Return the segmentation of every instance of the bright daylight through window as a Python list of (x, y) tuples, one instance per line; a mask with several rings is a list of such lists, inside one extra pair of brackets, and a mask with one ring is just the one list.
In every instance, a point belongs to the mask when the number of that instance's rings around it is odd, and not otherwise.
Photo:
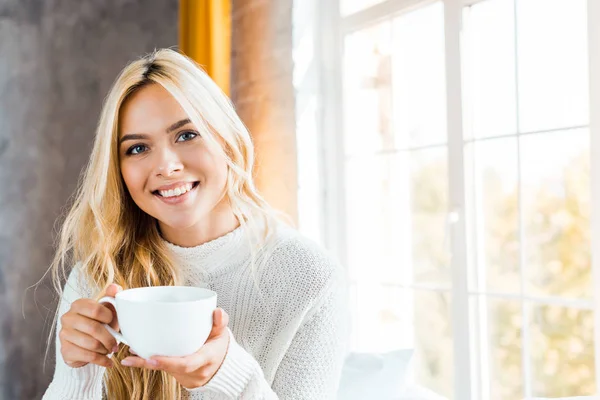
[[(338, 77), (340, 83), (324, 87), (342, 101), (324, 101), (324, 116), (340, 117), (338, 177), (346, 183), (335, 196), (343, 206), (344, 232), (336, 237), (348, 270), (353, 314), (353, 351), (382, 353), (412, 347), (414, 378), (419, 385), (447, 398), (456, 398), (458, 382), (468, 382), (471, 399), (513, 400), (520, 398), (598, 395), (597, 350), (594, 338), (595, 314), (592, 266), (590, 205), (590, 111), (588, 0), (471, 0), (460, 6), (460, 51), (448, 47), (447, 36), (455, 24), (448, 8), (457, 1), (415, 1), (339, 0), (340, 20), (335, 29), (341, 39), (322, 46), (341, 58), (327, 77)], [(461, 65), (461, 115), (449, 115), (448, 96), (452, 87), (449, 65)], [(466, 226), (461, 237), (452, 237), (453, 209), (450, 199), (459, 189)], [(299, 158), (312, 156), (311, 146), (321, 146), (324, 155), (321, 168), (327, 169), (333, 154), (325, 139), (313, 138), (299, 147)], [(456, 298), (464, 299), (469, 327), (454, 326)], [(460, 152), (455, 153), (448, 121), (462, 117), (462, 130), (458, 136)], [(301, 202), (331, 190), (325, 173), (317, 183), (323, 190), (300, 188), (308, 196)], [(452, 257), (452, 240), (464, 249), (466, 267)], [(453, 273), (458, 268), (466, 273), (464, 290), (454, 284)], [(328, 136), (327, 129), (316, 123), (299, 130)], [(454, 353), (456, 342), (468, 350), (469, 360), (459, 361)], [(467, 379), (461, 379), (460, 362), (467, 362)], [(304, 223), (317, 230), (308, 213)]]

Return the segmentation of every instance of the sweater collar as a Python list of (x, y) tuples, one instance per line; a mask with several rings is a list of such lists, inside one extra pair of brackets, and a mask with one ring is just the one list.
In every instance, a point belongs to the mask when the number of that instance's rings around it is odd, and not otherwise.
[(243, 231), (245, 227), (241, 226), (228, 233), (215, 239), (197, 246), (191, 247), (182, 247), (169, 242), (164, 239), (165, 245), (180, 262), (180, 266), (184, 272), (191, 272), (196, 271), (200, 272), (213, 273), (236, 264), (236, 259), (242, 255), (245, 243)]

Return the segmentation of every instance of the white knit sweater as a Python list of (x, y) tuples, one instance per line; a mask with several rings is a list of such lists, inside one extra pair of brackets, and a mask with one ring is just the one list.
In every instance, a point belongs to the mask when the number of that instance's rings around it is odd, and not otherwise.
[[(251, 266), (251, 251), (241, 227), (217, 239), (194, 248), (184, 248), (168, 243), (168, 247), (180, 261), (187, 285), (209, 288), (217, 293), (218, 305), (230, 315), (229, 327), (232, 333), (229, 349), (222, 366), (213, 378), (203, 387), (187, 391), (184, 397), (188, 399), (307, 399), (323, 400), (335, 398), (343, 361), (346, 352), (349, 329), (345, 279), (340, 267), (318, 246), (288, 227), (280, 229), (274, 236), (271, 254), (266, 258), (265, 252), (258, 251), (255, 265), (260, 266), (262, 261), (267, 261), (254, 274), (260, 290), (257, 289)], [(104, 368), (92, 364), (76, 369), (67, 366), (61, 356), (59, 339), (56, 343), (56, 367), (53, 379), (42, 400), (100, 400), (102, 396)], [(81, 297), (89, 297), (90, 291), (79, 277), (75, 267), (65, 287), (59, 310), (60, 316), (67, 311), (73, 301)], [(61, 329), (59, 321), (57, 331)]]

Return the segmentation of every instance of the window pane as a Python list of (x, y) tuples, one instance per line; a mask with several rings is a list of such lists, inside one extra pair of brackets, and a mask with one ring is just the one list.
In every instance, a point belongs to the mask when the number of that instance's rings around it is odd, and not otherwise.
[(520, 131), (535, 131), (568, 127), (588, 124), (589, 118), (588, 95), (588, 81), (587, 0), (521, 0), (517, 2), (518, 59), (520, 114)]
[(465, 114), (465, 137), (484, 137), (516, 134), (516, 98), (514, 20), (514, 0), (487, 0), (465, 9), (464, 17), (463, 62), (466, 105)]
[[(474, 312), (472, 316), (478, 327), (474, 339), (478, 340), (479, 345), (475, 355), (478, 364), (474, 366), (473, 374), (480, 376), (482, 384), (482, 397), (492, 400), (509, 400), (520, 399), (524, 397), (522, 366), (522, 341), (521, 332), (522, 320), (521, 305), (519, 301), (493, 299), (479, 296), (472, 299), (472, 304)], [(478, 394), (474, 393), (472, 398), (480, 398)]]
[(446, 220), (448, 212), (448, 190), (447, 151), (444, 147), (410, 152), (411, 186), (410, 190), (411, 200), (411, 249), (414, 274), (412, 281), (419, 283), (450, 283), (451, 279), (449, 265), (449, 238), (446, 233)]
[(340, 0), (341, 15), (345, 16), (357, 12), (377, 4), (384, 0)]
[(352, 312), (352, 331), (351, 350), (357, 352), (387, 352), (399, 349), (408, 349), (414, 347), (414, 331), (411, 327), (413, 323), (413, 297), (410, 291), (396, 287), (360, 282), (351, 284), (350, 293), (350, 304)]
[(474, 290), (519, 293), (521, 289), (520, 266), (518, 172), (517, 137), (508, 137), (499, 139), (492, 139), (467, 145), (465, 153), (467, 157), (468, 175), (471, 182), (466, 186), (470, 192), (468, 210), (470, 214), (469, 233), (474, 254), (471, 264), (472, 281), (475, 285)]
[(399, 155), (378, 155), (374, 156), (354, 158), (346, 163), (346, 199), (348, 264), (351, 279), (362, 282), (405, 282), (410, 270), (410, 231), (407, 226), (409, 221), (408, 184), (409, 173), (406, 160)]
[(580, 310), (557, 306), (544, 305), (540, 306), (532, 306), (531, 332), (530, 343), (532, 356), (533, 396), (556, 397), (590, 395), (595, 394), (596, 387), (594, 376), (595, 372), (594, 357), (593, 324), (593, 312), (586, 310)]
[(445, 147), (394, 154), (352, 158), (346, 162), (346, 200), (348, 252), (348, 261), (351, 279), (358, 281), (389, 283), (417, 283), (449, 284), (451, 280), (449, 270), (448, 249), (449, 243), (445, 233), (445, 220), (447, 212), (447, 152)]
[(393, 93), (395, 141), (397, 147), (403, 148), (431, 144), (446, 143), (445, 51), (444, 44), (444, 16), (442, 3), (435, 4), (401, 16), (395, 19), (393, 25)]
[(528, 279), (526, 289), (533, 294), (566, 296), (571, 297), (590, 297), (591, 292), (590, 229), (589, 223), (590, 209), (590, 200), (589, 131), (585, 129), (560, 132), (530, 135), (521, 138), (521, 155), (525, 252), (525, 269)]
[(424, 145), (446, 143), (446, 115), (443, 6), (440, 2), (429, 6), (403, 15), (393, 20), (393, 38), (391, 25), (388, 21), (349, 35), (345, 39), (343, 67), (345, 146), (346, 155), (355, 155)]
[(390, 53), (391, 27), (389, 22), (383, 23), (347, 36), (345, 42), (343, 66), (344, 70), (343, 87), (345, 143), (346, 154), (358, 154), (371, 153), (381, 150), (393, 149), (395, 146), (392, 132), (391, 115), (392, 110), (391, 99), (391, 57)]
[(350, 295), (352, 315), (352, 331), (351, 350), (357, 352), (382, 353), (400, 349), (414, 349), (411, 369), (414, 373), (414, 380), (419, 384), (439, 394), (452, 398), (453, 392), (453, 354), (450, 294), (426, 291), (417, 291), (361, 282), (351, 284)]
[(415, 353), (414, 357), (415, 379), (421, 385), (448, 398), (453, 398), (453, 376), (454, 372), (453, 361), (453, 346), (451, 316), (451, 298), (449, 294), (424, 291), (414, 291), (413, 309), (415, 333)]

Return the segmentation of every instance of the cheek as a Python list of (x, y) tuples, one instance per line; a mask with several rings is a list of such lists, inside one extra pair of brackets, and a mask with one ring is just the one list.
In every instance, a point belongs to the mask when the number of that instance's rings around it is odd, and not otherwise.
[(228, 176), (228, 170), (229, 170), (227, 165), (224, 161), (220, 167), (220, 174), (219, 172), (220, 178), (220, 183), (222, 187), (225, 187), (227, 182)]
[(209, 172), (208, 176), (212, 182), (211, 184), (215, 186), (218, 190), (225, 186), (227, 179), (227, 174), (228, 168), (225, 160), (217, 157), (211, 159), (207, 165), (207, 172)]
[(121, 173), (126, 186), (130, 193), (134, 198), (138, 195), (143, 191), (144, 183), (143, 175), (138, 168), (134, 168), (124, 163), (121, 167)]

